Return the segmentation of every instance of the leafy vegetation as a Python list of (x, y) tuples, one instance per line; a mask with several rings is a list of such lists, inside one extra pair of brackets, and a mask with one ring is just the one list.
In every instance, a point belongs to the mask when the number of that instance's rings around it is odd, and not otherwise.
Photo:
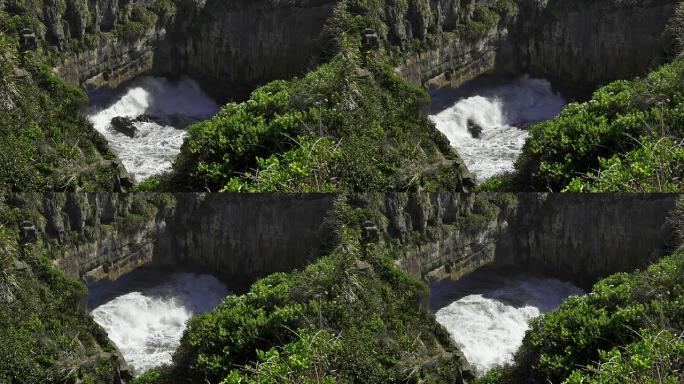
[(530, 136), (516, 165), (516, 173), (508, 180), (499, 178), (500, 187), (504, 189), (522, 190), (583, 191), (682, 191), (682, 153), (681, 143), (684, 138), (684, 58), (678, 58), (673, 63), (664, 65), (642, 79), (616, 81), (596, 91), (589, 102), (569, 104), (556, 119), (537, 124), (530, 128)]
[(484, 383), (555, 382), (578, 383), (679, 383), (684, 377), (684, 351), (681, 336), (684, 329), (684, 276), (681, 272), (684, 267), (684, 250), (680, 250), (643, 271), (631, 273), (619, 273), (599, 281), (588, 295), (570, 298), (559, 309), (534, 320), (515, 359), (515, 365), (504, 370), (496, 370), (480, 381)]
[[(126, 39), (132, 40), (142, 35), (149, 30), (154, 27), (160, 17), (153, 11), (142, 4), (125, 4), (121, 11), (124, 15), (129, 13), (131, 17), (124, 18), (124, 22), (117, 25), (115, 33), (118, 37)], [(160, 12), (172, 12), (173, 8), (169, 2), (159, 2), (159, 8)]]
[(564, 383), (569, 384), (618, 384), (625, 383), (672, 384), (681, 383), (684, 376), (684, 339), (681, 334), (676, 335), (667, 330), (648, 330), (639, 335), (640, 340), (630, 344), (623, 348), (614, 348), (608, 352), (600, 351), (600, 360), (596, 365), (592, 365), (583, 370), (575, 370)]
[[(63, 190), (79, 188), (109, 190), (115, 188), (110, 164), (103, 161), (114, 158), (106, 146), (106, 142), (85, 120), (78, 111), (86, 100), (83, 92), (62, 82), (40, 59), (30, 54), (20, 54), (17, 50), (18, 43), (4, 35), (0, 36), (0, 66), (0, 191), (19, 190)], [(15, 20), (0, 10), (0, 23), (5, 22), (5, 28), (18, 28), (22, 23), (10, 24), (6, 18)], [(93, 164), (92, 171), (84, 173), (84, 164)]]
[[(470, 188), (471, 180), (462, 180), (457, 155), (442, 134), (436, 130), (423, 111), (429, 97), (423, 90), (411, 85), (394, 73), (392, 65), (404, 55), (439, 43), (446, 35), (432, 27), (416, 44), (408, 46), (401, 41), (379, 38), (378, 47), (368, 47), (364, 42), (365, 30), (381, 31), (389, 29), (384, 16), (387, 7), (398, 7), (399, 12), (407, 12), (409, 7), (428, 7), (420, 1), (392, 4), (382, 1), (349, 1), (337, 7), (326, 28), (332, 46), (330, 59), (301, 78), (275, 81), (254, 91), (247, 102), (227, 104), (215, 118), (192, 126), (170, 176), (157, 177), (140, 188), (144, 190), (281, 191), (300, 192), (304, 191), (367, 190), (461, 190)], [(503, 17), (512, 17), (517, 11), (517, 5), (509, 0), (501, 0), (491, 7), (480, 4), (469, 5), (460, 16), (462, 33), (472, 37), (487, 33)]]
[[(176, 163), (172, 189), (177, 186), (192, 190), (269, 191), (391, 190), (409, 189), (421, 183), (422, 173), (426, 164), (443, 162), (445, 155), (455, 158), (445, 138), (435, 129), (420, 109), (427, 104), (427, 93), (403, 81), (387, 67), (357, 52), (339, 57), (311, 72), (301, 79), (273, 82), (256, 90), (247, 102), (227, 104), (214, 118), (189, 127), (187, 137)], [(443, 173), (442, 186), (461, 187), (458, 173)]]
[[(110, 191), (122, 188), (119, 178), (122, 168), (108, 147), (106, 141), (83, 116), (81, 109), (88, 102), (85, 92), (62, 81), (52, 69), (63, 57), (119, 38), (134, 39), (154, 27), (159, 19), (167, 17), (176, 11), (172, 0), (157, 0), (146, 6), (140, 3), (124, 5), (118, 9), (117, 23), (112, 31), (101, 31), (95, 24), (96, 16), (90, 15), (85, 0), (60, 1), (47, 5), (31, 0), (18, 0), (4, 3), (0, 8), (0, 192), (15, 191), (70, 190)], [(35, 48), (21, 49), (20, 33), (25, 29), (37, 32), (44, 31), (45, 40), (37, 33)], [(71, 25), (71, 33), (58, 36), (46, 25), (65, 22)], [(57, 20), (46, 20), (48, 12), (56, 11)]]
[(0, 314), (0, 382), (9, 384), (32, 383), (108, 383), (118, 370), (110, 352), (114, 349), (102, 328), (95, 324), (81, 303), (86, 294), (86, 288), (82, 283), (68, 277), (56, 269), (40, 248), (20, 243), (16, 219), (25, 215), (3, 205), (0, 214), (2, 221), (0, 228)]
[(682, 179), (684, 175), (684, 140), (677, 142), (667, 138), (645, 137), (640, 140), (640, 147), (623, 155), (615, 155), (609, 159), (599, 158), (599, 169), (595, 171), (574, 179), (564, 188), (563, 192), (680, 192), (684, 190)]
[(451, 353), (457, 351), (447, 333), (420, 303), (427, 294), (427, 285), (408, 276), (394, 265), (395, 251), (372, 244), (362, 244), (360, 224), (366, 220), (368, 212), (339, 205), (337, 220), (345, 224), (341, 232), (342, 242), (334, 251), (300, 271), (273, 274), (254, 283), (247, 294), (228, 297), (214, 310), (191, 319), (171, 366), (152, 373), (157, 383), (184, 381), (195, 383), (213, 382), (232, 383), (271, 383), (288, 382), (313, 383), (390, 382), (462, 382), (457, 358)]

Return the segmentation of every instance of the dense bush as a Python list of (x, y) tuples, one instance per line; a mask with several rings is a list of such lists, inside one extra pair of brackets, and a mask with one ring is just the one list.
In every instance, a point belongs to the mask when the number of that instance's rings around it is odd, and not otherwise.
[[(663, 66), (643, 79), (617, 81), (597, 90), (589, 102), (569, 104), (557, 118), (530, 127), (530, 136), (516, 165), (515, 183), (508, 188), (559, 191), (567, 187), (577, 177), (569, 190), (581, 189), (580, 180), (585, 179), (585, 189), (592, 189), (593, 172), (601, 173), (596, 190), (613, 190), (623, 188), (630, 190), (664, 190), (680, 188), (682, 175), (678, 151), (673, 148), (684, 136), (684, 59), (679, 58), (674, 62)], [(669, 166), (667, 170), (656, 170), (645, 174), (640, 170), (652, 167), (653, 163), (664, 159)], [(654, 145), (653, 137), (675, 140), (666, 148), (666, 142)], [(617, 170), (606, 171), (617, 166)]]
[(639, 147), (622, 155), (615, 155), (609, 159), (599, 158), (599, 169), (580, 177), (574, 178), (563, 191), (568, 192), (684, 192), (684, 186), (684, 141), (676, 142), (670, 139), (650, 136), (641, 138)]
[[(682, 341), (676, 339), (684, 330), (684, 251), (679, 251), (671, 256), (664, 258), (644, 271), (629, 273), (619, 273), (599, 281), (588, 295), (568, 299), (555, 311), (533, 320), (522, 345), (515, 358), (515, 366), (495, 371), (481, 383), (493, 382), (508, 383), (531, 382), (539, 383), (546, 382), (560, 383), (567, 379), (569, 383), (616, 382), (650, 382), (645, 378), (654, 374), (655, 364), (669, 364), (672, 369), (669, 381), (653, 381), (658, 382), (680, 382), (684, 377)], [(666, 332), (675, 332), (668, 336)], [(638, 380), (641, 375), (644, 381)]]
[[(85, 92), (62, 81), (52, 70), (65, 56), (107, 42), (117, 36), (132, 39), (146, 32), (156, 24), (160, 17), (167, 17), (176, 10), (172, 0), (157, 0), (144, 5), (139, 3), (120, 6), (115, 31), (102, 33), (94, 28), (95, 17), (89, 17), (86, 2), (82, 0), (69, 2), (69, 6), (63, 1), (53, 4), (57, 19), (51, 22), (60, 23), (69, 19), (70, 6), (85, 14), (85, 36), (73, 36), (69, 41), (57, 41), (49, 36), (42, 40), (40, 31), (46, 31), (45, 21), (46, 15), (42, 2), (31, 1), (11, 1), (0, 8), (0, 191), (65, 190), (80, 189), (102, 191), (109, 191), (119, 188), (119, 167), (105, 140), (84, 117), (81, 110), (87, 100)], [(25, 28), (39, 32), (36, 51), (19, 52), (19, 32)]]
[[(403, 81), (384, 65), (352, 54), (341, 56), (309, 73), (304, 78), (273, 82), (256, 90), (247, 102), (228, 104), (212, 119), (191, 126), (181, 152), (175, 164), (174, 185), (194, 190), (297, 191), (368, 190), (392, 190), (409, 189), (422, 182), (421, 176), (426, 165), (439, 162), (445, 154), (454, 156), (445, 139), (432, 125), (421, 109), (427, 102), (427, 93)], [(442, 173), (441, 186), (461, 187), (458, 174)]]
[(11, 212), (1, 212), (5, 225), (0, 225), (0, 319), (0, 382), (11, 384), (36, 383), (97, 383), (110, 382), (116, 369), (109, 357), (101, 357), (100, 352), (114, 350), (104, 332), (88, 315), (81, 303), (86, 294), (85, 286), (59, 272), (40, 251), (29, 246), (22, 246), (17, 242), (18, 235), (15, 230), (10, 230), (5, 220), (12, 216)]
[[(139, 37), (149, 30), (154, 27), (160, 17), (153, 11), (142, 4), (126, 4), (121, 10), (123, 22), (117, 25), (115, 32), (118, 37), (131, 40)], [(166, 2), (159, 2), (158, 6), (159, 11), (164, 13), (173, 11), (173, 7)], [(129, 14), (131, 16), (124, 17)]]
[(563, 384), (624, 384), (628, 383), (661, 384), (678, 384), (684, 380), (684, 334), (676, 335), (667, 330), (647, 330), (639, 335), (639, 340), (622, 348), (614, 348), (608, 352), (600, 351), (600, 361), (581, 370), (575, 370)]
[(329, 255), (317, 261), (301, 271), (275, 274), (256, 282), (245, 295), (227, 297), (215, 310), (191, 319), (174, 358), (174, 365), (160, 374), (159, 382), (185, 380), (189, 382), (259, 383), (293, 382), (307, 383), (396, 382), (417, 382), (421, 380), (437, 380), (441, 382), (461, 382), (456, 359), (447, 353), (456, 350), (444, 329), (435, 322), (434, 318), (420, 303), (428, 292), (425, 284), (406, 275), (394, 265), (391, 252), (360, 243), (360, 230), (357, 223), (364, 215), (344, 207), (339, 220), (354, 222), (343, 230), (342, 244)]
[(27, 15), (22, 16), (12, 15), (0, 10), (0, 45), (0, 146), (0, 191), (17, 190), (27, 191), (36, 190), (66, 190), (80, 188), (91, 190), (112, 190), (116, 183), (116, 172), (111, 162), (105, 162), (115, 157), (107, 148), (105, 140), (83, 117), (79, 109), (88, 101), (83, 91), (67, 84), (56, 76), (41, 53), (31, 52), (19, 53), (18, 30), (33, 26), (39, 21)]

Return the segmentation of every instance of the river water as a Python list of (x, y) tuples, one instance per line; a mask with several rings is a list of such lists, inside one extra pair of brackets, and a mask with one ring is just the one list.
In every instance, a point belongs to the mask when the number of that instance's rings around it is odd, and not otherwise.
[[(194, 80), (186, 77), (173, 81), (167, 78), (143, 76), (125, 84), (113, 91), (99, 90), (89, 94), (91, 104), (86, 112), (87, 116), (97, 131), (105, 137), (128, 171), (140, 181), (150, 176), (170, 170), (173, 161), (179, 152), (186, 133), (184, 129), (189, 123), (209, 118), (217, 112), (219, 106), (200, 87)], [(111, 120), (115, 117), (125, 117), (134, 119), (144, 115), (148, 117), (147, 121), (140, 121), (133, 123), (137, 130), (134, 137), (130, 137), (112, 128)]]
[(502, 366), (513, 361), (513, 356), (521, 344), (530, 320), (556, 308), (571, 295), (580, 295), (584, 293), (581, 289), (570, 283), (546, 277), (515, 271), (498, 270), (483, 268), (455, 282), (445, 281), (431, 282), (430, 306), (435, 313), (437, 321), (445, 327), (453, 339), (461, 348), (467, 360), (476, 367), (479, 374), (484, 374), (493, 367)]
[[(524, 129), (532, 123), (550, 119), (556, 116), (567, 102), (559, 93), (554, 92), (549, 81), (522, 76), (517, 78), (480, 77), (456, 89), (441, 89), (431, 91), (430, 117), (440, 131), (446, 135), (452, 145), (462, 157), (468, 168), (481, 181), (501, 172), (512, 170), (514, 162), (521, 151), (528, 134)], [(475, 137), (468, 129), (468, 125), (481, 127), (480, 137)]]
[(213, 309), (229, 292), (224, 284), (213, 276), (183, 272), (175, 272), (141, 269), (126, 275), (114, 282), (98, 282), (89, 287), (88, 305), (94, 320), (104, 328), (110, 338), (120, 350), (128, 363), (139, 373), (160, 365), (171, 362), (171, 356), (178, 346), (187, 321), (193, 316)]

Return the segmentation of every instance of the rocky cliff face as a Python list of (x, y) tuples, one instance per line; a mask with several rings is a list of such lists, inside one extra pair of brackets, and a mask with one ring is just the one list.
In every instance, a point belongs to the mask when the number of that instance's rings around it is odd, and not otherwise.
[(662, 56), (669, 42), (664, 34), (666, 26), (673, 14), (677, 0), (608, 0), (596, 1), (592, 0), (574, 1), (552, 0), (541, 6), (538, 1), (527, 0), (521, 2), (521, 13), (515, 31), (516, 60), (520, 68), (534, 75), (548, 78), (569, 86), (593, 89), (598, 85), (613, 80), (627, 78), (643, 73), (652, 68)]
[(593, 194), (589, 195), (557, 194), (475, 195), (445, 193), (426, 195), (387, 195), (381, 208), (382, 216), (367, 227), (379, 230), (378, 242), (386, 246), (398, 246), (398, 265), (415, 277), (438, 279), (456, 279), (485, 265), (514, 266), (568, 279), (583, 285), (590, 285), (599, 278), (619, 271), (629, 271), (646, 266), (668, 251), (673, 230), (667, 219), (674, 207), (677, 196), (664, 194), (638, 195)]
[(235, 1), (213, 0), (185, 0), (180, 2), (177, 20), (168, 37), (157, 53), (156, 62), (158, 72), (175, 74), (182, 73), (197, 79), (214, 94), (227, 95), (245, 95), (256, 86), (272, 80), (285, 78), (305, 72), (319, 62), (324, 44), (329, 37), (324, 35), (324, 26), (333, 10), (337, 0), (305, 0), (278, 2), (267, 0), (241, 0)]
[[(166, 35), (166, 27), (173, 22), (172, 10), (151, 10), (146, 7), (154, 8), (152, 2), (144, 0), (69, 0), (65, 1), (45, 0), (41, 10), (27, 9), (26, 12), (34, 13), (46, 29), (37, 28), (39, 37), (48, 43), (51, 50), (57, 51), (59, 58), (55, 70), (63, 79), (73, 84), (91, 88), (108, 87), (113, 88), (134, 77), (152, 70), (155, 50)], [(144, 7), (144, 13), (137, 12)]]
[(152, 261), (155, 241), (165, 226), (163, 214), (157, 214), (157, 210), (152, 208), (143, 213), (140, 207), (140, 200), (133, 195), (110, 193), (50, 193), (42, 196), (36, 195), (24, 195), (17, 197), (13, 204), (20, 206), (31, 206), (39, 213), (33, 221), (22, 224), (22, 231), (27, 242), (43, 241), (45, 247), (55, 254), (55, 265), (70, 276), (91, 281), (103, 279), (114, 279)]
[[(47, 28), (45, 39), (64, 51), (55, 71), (71, 83), (91, 88), (114, 87), (141, 74), (188, 75), (197, 79), (212, 93), (223, 96), (245, 95), (257, 85), (273, 80), (299, 74), (319, 62), (325, 42), (324, 27), (337, 0), (304, 0), (289, 2), (258, 1), (184, 0), (175, 1), (174, 10), (157, 11), (153, 2), (141, 0), (70, 0), (64, 8), (61, 3), (52, 0), (45, 3), (42, 19)], [(154, 10), (158, 15), (151, 24), (136, 22), (130, 11), (137, 4)], [(67, 49), (70, 39), (82, 40), (83, 47)], [(135, 31), (135, 36), (126, 36), (129, 31)], [(132, 20), (135, 24), (125, 24)], [(75, 26), (80, 28), (74, 33)]]
[[(384, 25), (376, 31), (381, 39), (401, 51), (396, 71), (412, 83), (434, 87), (454, 86), (485, 73), (531, 73), (574, 88), (592, 89), (599, 84), (643, 73), (655, 64), (669, 42), (664, 36), (664, 30), (674, 11), (676, 0), (584, 0), (579, 2), (520, 0), (510, 9), (488, 0), (388, 0), (380, 6), (380, 17)], [(51, 0), (45, 2), (41, 18), (46, 26), (43, 37), (61, 47), (70, 39), (84, 40), (95, 33), (102, 33), (85, 49), (63, 54), (62, 63), (55, 68), (67, 81), (91, 87), (115, 86), (142, 73), (154, 73), (172, 75), (187, 74), (199, 80), (216, 95), (244, 95), (258, 84), (303, 73), (321, 60), (332, 37), (325, 34), (326, 24), (339, 1), (333, 0), (301, 0), (288, 2), (258, 1), (176, 0), (177, 12), (163, 15), (133, 38), (124, 38), (113, 32), (129, 17), (122, 10), (129, 3), (113, 0), (70, 0), (64, 3)], [(496, 11), (496, 18), (477, 13), (483, 7)], [(133, 1), (129, 4), (148, 4), (144, 1)]]
[(590, 285), (599, 278), (616, 272), (629, 271), (646, 266), (668, 252), (673, 244), (673, 229), (667, 218), (674, 208), (678, 195), (660, 194), (639, 195), (628, 194), (519, 194), (517, 207), (507, 219), (509, 229), (496, 245), (495, 265), (513, 265), (536, 270), (569, 279), (583, 285)]
[(593, 90), (599, 85), (613, 80), (627, 78), (644, 73), (658, 63), (670, 43), (665, 33), (666, 27), (674, 12), (676, 0), (629, 0), (572, 1), (556, 0), (545, 1), (529, 0), (515, 1), (519, 8), (516, 12), (505, 14), (494, 6), (501, 15), (499, 21), (476, 34), (468, 36), (458, 32), (458, 24), (474, 30), (473, 25), (466, 24), (474, 5), (493, 5), (488, 1), (452, 1), (448, 0), (424, 2), (415, 0), (403, 9), (399, 3), (387, 2), (389, 39), (401, 45), (412, 38), (423, 38), (428, 32), (441, 36), (427, 49), (420, 49), (406, 56), (396, 70), (409, 81), (431, 87), (454, 86), (485, 73), (515, 74), (526, 73), (550, 79), (567, 88)]
[[(345, 198), (346, 204), (375, 211), (377, 216), (362, 225), (365, 241), (386, 248), (395, 255), (397, 265), (417, 278), (456, 279), (484, 265), (509, 265), (536, 270), (585, 284), (612, 273), (643, 267), (667, 252), (673, 230), (667, 220), (678, 196), (665, 194), (644, 195), (500, 194), (479, 194), (437, 193), (433, 194), (373, 194)], [(142, 265), (153, 264), (208, 271), (232, 283), (248, 283), (261, 276), (304, 266), (336, 244), (334, 217), (335, 195), (247, 194), (187, 194), (167, 195), (103, 194), (48, 194), (24, 199), (14, 205), (34, 205), (40, 214), (33, 222), (24, 224), (27, 241), (43, 241), (56, 252), (55, 265), (72, 276), (88, 280), (113, 279)]]
[(115, 88), (127, 81), (132, 79), (141, 74), (151, 73), (154, 67), (154, 59), (157, 46), (164, 36), (164, 30), (153, 27), (143, 32), (137, 39), (133, 40), (113, 37), (107, 40), (99, 40), (95, 47), (83, 51), (66, 54), (59, 65), (54, 70), (66, 81), (72, 84), (81, 85), (87, 89), (108, 88)]
[(335, 195), (303, 194), (178, 194), (175, 208), (166, 219), (167, 227), (157, 243), (154, 262), (158, 264), (193, 268), (207, 270), (232, 284), (251, 283), (255, 279), (272, 273), (300, 268), (322, 253), (326, 246), (334, 244), (333, 232), (326, 219), (335, 201)]
[(482, 74), (494, 71), (497, 59), (497, 52), (509, 36), (508, 25), (514, 20), (507, 15), (496, 22), (489, 24), (485, 22), (469, 25), (472, 29), (468, 31), (469, 22), (476, 18), (473, 11), (479, 6), (490, 6), (492, 1), (474, 0), (432, 0), (428, 2), (417, 0), (409, 2), (408, 7), (402, 7), (399, 2), (387, 2), (385, 21), (388, 25), (389, 33), (387, 37), (389, 41), (405, 49), (412, 39), (424, 39), (430, 34), (438, 35), (426, 49), (419, 49), (414, 53), (404, 55), (401, 63), (396, 69), (400, 75), (414, 84), (432, 87), (455, 87)]
[(45, 247), (55, 253), (55, 265), (70, 276), (91, 281), (106, 279), (112, 280), (140, 266), (152, 264), (208, 271), (232, 283), (251, 282), (257, 277), (301, 267), (325, 250), (327, 245), (334, 244), (334, 233), (326, 218), (335, 201), (335, 195), (249, 194), (187, 194), (165, 195), (92, 193), (67, 193), (69, 194), (18, 195), (11, 204), (33, 208), (37, 214), (34, 221), (21, 224), (27, 242), (42, 242)]
[(501, 210), (487, 200), (493, 196), (449, 193), (436, 194), (394, 194), (383, 196), (379, 209), (382, 215), (373, 225), (378, 228), (380, 243), (388, 247), (395, 247), (398, 255), (397, 265), (416, 278), (456, 279), (494, 261), (497, 241), (507, 229), (506, 214), (501, 214)]

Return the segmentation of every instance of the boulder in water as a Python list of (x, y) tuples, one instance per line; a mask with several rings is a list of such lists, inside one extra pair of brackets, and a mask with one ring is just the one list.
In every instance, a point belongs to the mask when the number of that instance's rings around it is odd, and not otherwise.
[(477, 139), (481, 138), (481, 135), (483, 130), (482, 126), (472, 120), (469, 119), (467, 122), (467, 128), (468, 132), (472, 135), (472, 137)]
[(112, 118), (111, 122), (112, 128), (121, 133), (132, 138), (135, 136), (137, 129), (134, 125), (134, 122), (130, 118), (119, 116)]

